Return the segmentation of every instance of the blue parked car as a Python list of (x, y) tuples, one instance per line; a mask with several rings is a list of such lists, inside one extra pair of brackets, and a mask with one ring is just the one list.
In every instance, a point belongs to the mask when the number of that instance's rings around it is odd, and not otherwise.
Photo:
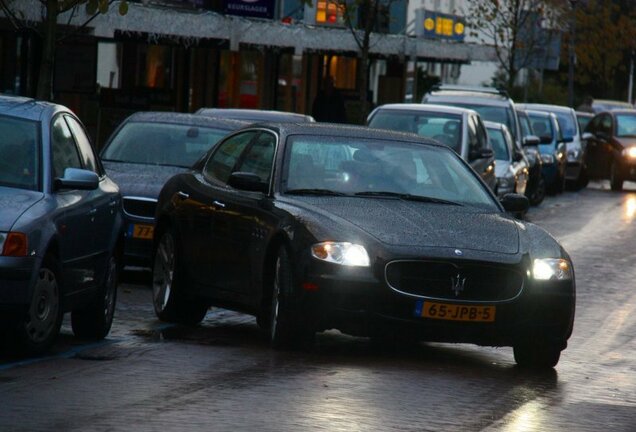
[(79, 337), (103, 338), (110, 332), (115, 308), (121, 233), (121, 200), (118, 188), (106, 175), (80, 121), (72, 112), (63, 106), (25, 98), (0, 96), (0, 208), (0, 306), (2, 323), (10, 332), (21, 349), (28, 353), (41, 353), (50, 347), (57, 337), (64, 313), (71, 312), (72, 331)]
[(573, 141), (573, 137), (564, 137), (561, 130), (557, 117), (554, 113), (542, 111), (526, 110), (530, 120), (534, 135), (538, 136), (540, 140), (539, 147), (542, 163), (542, 172), (546, 185), (546, 191), (552, 195), (563, 192), (565, 183), (567, 164), (567, 149), (566, 144)]

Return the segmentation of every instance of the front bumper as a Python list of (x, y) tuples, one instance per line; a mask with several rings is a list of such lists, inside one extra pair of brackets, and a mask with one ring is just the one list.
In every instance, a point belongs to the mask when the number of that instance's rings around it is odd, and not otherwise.
[(33, 287), (38, 276), (37, 271), (39, 264), (38, 258), (29, 256), (31, 257), (0, 257), (0, 308), (4, 314), (22, 306), (30, 305)]
[[(299, 311), (305, 319), (309, 319), (316, 330), (335, 328), (347, 333), (360, 336), (371, 336), (388, 332), (413, 336), (421, 340), (443, 342), (454, 342), (493, 346), (512, 346), (518, 340), (540, 333), (552, 338), (564, 348), (572, 330), (574, 311), (574, 281), (548, 282), (536, 282), (526, 277), (520, 294), (511, 300), (483, 302), (458, 299), (450, 289), (447, 298), (431, 298), (402, 293), (390, 288), (384, 279), (371, 276), (368, 270), (365, 275), (364, 269), (336, 269), (335, 273), (325, 272), (325, 265), (319, 264), (303, 279), (314, 288), (311, 292), (302, 291), (299, 295)], [(422, 301), (465, 306), (494, 306), (496, 311), (495, 322), (464, 321), (455, 321), (420, 317), (417, 313)]]

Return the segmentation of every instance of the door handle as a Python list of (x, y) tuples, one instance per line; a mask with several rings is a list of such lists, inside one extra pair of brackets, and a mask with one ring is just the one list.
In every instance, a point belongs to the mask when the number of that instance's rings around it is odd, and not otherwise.
[(185, 200), (189, 198), (189, 194), (186, 193), (178, 190), (177, 195), (180, 199)]
[(217, 200), (214, 200), (213, 203), (214, 206), (221, 208), (225, 208), (226, 205), (223, 203)]
[(93, 208), (87, 212), (87, 215), (91, 216), (95, 216), (97, 213), (97, 209), (95, 208)]

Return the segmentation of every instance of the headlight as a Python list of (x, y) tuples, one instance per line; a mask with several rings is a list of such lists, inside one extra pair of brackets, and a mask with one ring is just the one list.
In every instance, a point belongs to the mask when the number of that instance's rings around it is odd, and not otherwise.
[(314, 258), (324, 261), (347, 266), (351, 266), (368, 267), (370, 264), (370, 260), (366, 250), (363, 246), (346, 242), (321, 242), (323, 243), (314, 244), (311, 248), (311, 253)]
[(631, 159), (636, 159), (636, 146), (632, 146), (634, 147), (629, 147), (623, 150), (623, 155)]
[(553, 164), (555, 160), (553, 155), (549, 154), (542, 154), (541, 157), (543, 163), (549, 164)]
[(544, 258), (546, 259), (535, 259), (532, 273), (535, 280), (572, 280), (572, 268), (571, 264), (568, 260), (564, 259)]

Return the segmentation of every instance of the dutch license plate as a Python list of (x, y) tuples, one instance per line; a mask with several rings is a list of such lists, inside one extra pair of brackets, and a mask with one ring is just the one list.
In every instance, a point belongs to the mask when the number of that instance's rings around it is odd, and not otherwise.
[(416, 308), (415, 312), (416, 316), (433, 319), (457, 321), (482, 322), (495, 322), (496, 306), (476, 306), (470, 305), (452, 304), (424, 301), (420, 301), (416, 303)]
[(130, 237), (138, 239), (152, 239), (154, 232), (154, 226), (150, 225), (142, 224), (131, 224), (129, 227), (128, 233)]

